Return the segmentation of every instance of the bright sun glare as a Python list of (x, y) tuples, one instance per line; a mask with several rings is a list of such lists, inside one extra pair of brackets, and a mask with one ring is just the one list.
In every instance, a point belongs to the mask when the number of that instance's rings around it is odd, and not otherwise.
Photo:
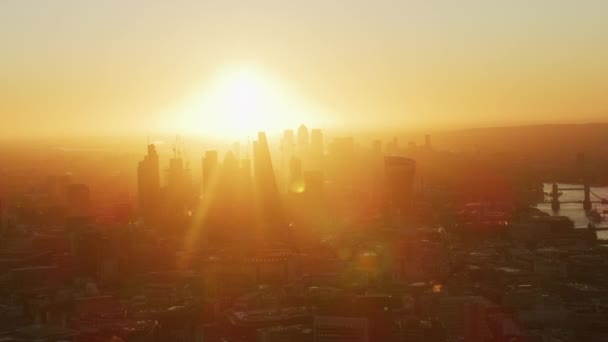
[(257, 131), (261, 130), (278, 132), (282, 129), (296, 126), (302, 122), (309, 122), (318, 113), (306, 112), (306, 108), (298, 101), (284, 91), (278, 82), (250, 68), (234, 68), (220, 71), (215, 78), (192, 98), (186, 107), (181, 128), (190, 133), (202, 134), (222, 138), (241, 138), (254, 135)]

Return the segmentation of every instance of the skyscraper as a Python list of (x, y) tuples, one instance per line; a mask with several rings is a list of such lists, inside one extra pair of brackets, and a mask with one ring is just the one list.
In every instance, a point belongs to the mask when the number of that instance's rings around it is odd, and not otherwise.
[(141, 217), (146, 221), (150, 221), (157, 215), (160, 205), (160, 179), (159, 158), (154, 144), (150, 144), (147, 148), (147, 154), (138, 166), (138, 193), (139, 209)]
[(254, 141), (254, 171), (255, 187), (260, 210), (260, 217), (265, 226), (272, 228), (279, 228), (283, 223), (283, 211), (280, 201), (279, 194), (271, 159), (270, 152), (265, 132), (258, 132), (258, 141)]
[(167, 199), (168, 201), (167, 206), (171, 213), (176, 214), (182, 214), (186, 209), (190, 201), (192, 180), (189, 168), (184, 163), (179, 153), (177, 153), (170, 161), (169, 169), (167, 171)]

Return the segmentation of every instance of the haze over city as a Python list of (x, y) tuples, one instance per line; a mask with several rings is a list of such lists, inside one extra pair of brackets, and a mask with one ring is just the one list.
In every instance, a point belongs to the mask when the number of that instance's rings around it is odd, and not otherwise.
[(355, 0), (305, 1), (1, 0), (0, 9), (0, 342), (565, 342), (608, 341), (608, 1)]

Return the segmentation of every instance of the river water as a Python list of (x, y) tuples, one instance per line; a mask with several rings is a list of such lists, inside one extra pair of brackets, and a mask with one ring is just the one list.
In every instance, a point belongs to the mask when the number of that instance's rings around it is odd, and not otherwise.
[[(589, 222), (589, 221), (583, 208), (582, 203), (562, 203), (559, 212), (553, 212), (550, 203), (539, 203), (536, 208), (552, 215), (566, 216), (573, 220), (576, 228), (586, 228)], [(581, 201), (584, 199), (584, 195), (583, 191), (565, 191), (564, 190), (559, 202), (576, 201)], [(592, 192), (603, 198), (608, 198), (608, 187), (591, 187)], [(593, 203), (593, 207), (601, 214), (606, 210), (608, 210), (608, 204)], [(558, 184), (559, 188), (581, 188), (584, 186), (580, 184), (562, 184)], [(552, 189), (552, 183), (543, 183), (544, 193), (550, 193)], [(599, 239), (603, 239), (608, 240), (608, 231), (602, 231), (597, 233)], [(601, 223), (597, 223), (596, 227), (608, 227), (608, 221), (604, 221)], [(592, 201), (600, 201), (592, 195), (591, 198)], [(547, 197), (547, 202), (551, 199)], [(604, 217), (608, 217), (606, 214)]]

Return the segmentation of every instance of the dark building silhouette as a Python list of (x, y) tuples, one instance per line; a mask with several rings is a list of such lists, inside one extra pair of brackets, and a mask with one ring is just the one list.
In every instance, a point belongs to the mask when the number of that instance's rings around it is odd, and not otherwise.
[(175, 157), (170, 160), (169, 168), (167, 171), (167, 209), (173, 214), (182, 214), (187, 208), (190, 201), (192, 182), (189, 168), (185, 164), (180, 154), (176, 153)]
[(148, 221), (158, 213), (160, 202), (160, 179), (159, 158), (155, 146), (152, 144), (148, 145), (147, 154), (138, 166), (138, 191), (139, 211), (141, 216)]
[(402, 219), (410, 211), (413, 203), (413, 194), (414, 178), (416, 166), (416, 162), (413, 160), (408, 158), (397, 156), (385, 156), (385, 168), (389, 199), (389, 205), (393, 213)]
[(258, 132), (258, 141), (254, 141), (254, 173), (256, 197), (259, 206), (261, 223), (266, 226), (272, 229), (279, 229), (283, 224), (283, 211), (280, 201), (278, 189), (272, 164), (268, 142), (264, 132)]

